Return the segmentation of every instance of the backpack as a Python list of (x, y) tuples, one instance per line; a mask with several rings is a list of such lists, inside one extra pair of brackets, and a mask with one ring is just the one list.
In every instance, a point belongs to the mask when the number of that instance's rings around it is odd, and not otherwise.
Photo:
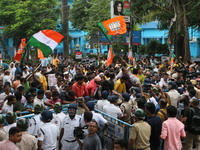
[(191, 110), (190, 111), (195, 115), (191, 116), (191, 122), (189, 126), (189, 132), (196, 135), (200, 135), (200, 110), (197, 111), (199, 112), (194, 112), (196, 111), (192, 108), (190, 108)]

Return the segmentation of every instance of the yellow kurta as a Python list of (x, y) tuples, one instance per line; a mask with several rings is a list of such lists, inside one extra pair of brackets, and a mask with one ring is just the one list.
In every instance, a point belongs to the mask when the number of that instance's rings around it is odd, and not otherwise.
[(114, 86), (114, 90), (120, 93), (125, 93), (126, 91), (126, 87), (125, 83), (121, 83), (120, 79), (118, 79), (115, 84)]

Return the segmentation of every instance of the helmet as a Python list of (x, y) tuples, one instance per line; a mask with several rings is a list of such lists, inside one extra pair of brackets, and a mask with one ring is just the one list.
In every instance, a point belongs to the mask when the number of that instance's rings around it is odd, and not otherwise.
[(171, 85), (172, 89), (175, 89), (176, 87), (176, 82), (175, 81), (171, 81), (167, 84), (170, 85)]
[(152, 89), (155, 94), (158, 94), (160, 92), (159, 88), (155, 87), (152, 88)]
[(122, 97), (123, 97), (125, 101), (129, 101), (130, 97), (131, 96), (127, 93), (122, 93)]
[(0, 116), (0, 124), (4, 124), (5, 123), (5, 119), (3, 115), (1, 113)]
[(71, 104), (67, 107), (70, 108), (78, 109), (77, 104)]
[(16, 114), (14, 112), (8, 111), (10, 112), (7, 112), (6, 117), (6, 121), (9, 123), (7, 124), (11, 124), (15, 122), (16, 118)]
[(144, 119), (145, 117), (145, 113), (143, 109), (137, 109), (134, 114), (137, 118), (139, 118)]
[(34, 113), (37, 114), (38, 114), (43, 111), (43, 105), (40, 105), (38, 104), (34, 106)]
[(46, 121), (51, 121), (53, 117), (53, 113), (52, 112), (48, 110), (44, 110), (43, 112), (42, 110), (41, 116), (41, 120)]
[(58, 103), (55, 103), (54, 108), (54, 110), (56, 113), (60, 113), (62, 110), (62, 104), (60, 102), (56, 102)]
[(28, 127), (28, 120), (25, 118), (19, 118), (21, 119), (17, 120), (17, 127), (19, 127), (21, 129), (25, 129), (25, 131)]

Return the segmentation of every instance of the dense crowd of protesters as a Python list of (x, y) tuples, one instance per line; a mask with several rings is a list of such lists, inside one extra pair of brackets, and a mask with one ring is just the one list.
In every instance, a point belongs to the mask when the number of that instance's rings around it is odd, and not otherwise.
[[(51, 56), (41, 61), (41, 65), (24, 64), (23, 66), (16, 62), (12, 62), (8, 64), (3, 60), (1, 64), (0, 87), (0, 109), (2, 114), (0, 114), (0, 142), (0, 150), (28, 150), (26, 149), (35, 150), (54, 150), (58, 149), (67, 150), (99, 150), (105, 148), (104, 140), (102, 135), (104, 131), (109, 126), (109, 122), (99, 113), (95, 112), (96, 109), (112, 117), (116, 118), (133, 125), (130, 131), (130, 137), (129, 141), (121, 139), (113, 139), (113, 150), (163, 150), (181, 150), (183, 142), (185, 149), (190, 150), (193, 148), (200, 150), (200, 112), (199, 108), (200, 90), (200, 62), (191, 62), (183, 63), (180, 58), (171, 65), (168, 60), (163, 61), (159, 58), (140, 58), (133, 62), (124, 58), (115, 61), (107, 68), (105, 59), (101, 59), (95, 63), (83, 62), (77, 62), (69, 57), (65, 59), (62, 55), (58, 56)], [(34, 113), (34, 117), (28, 120), (23, 118), (16, 121), (16, 117), (21, 115), (24, 111)], [(67, 114), (63, 113), (62, 105), (69, 104)], [(78, 113), (76, 112), (82, 108), (84, 112)], [(45, 109), (54, 109), (54, 113), (51, 111)]]

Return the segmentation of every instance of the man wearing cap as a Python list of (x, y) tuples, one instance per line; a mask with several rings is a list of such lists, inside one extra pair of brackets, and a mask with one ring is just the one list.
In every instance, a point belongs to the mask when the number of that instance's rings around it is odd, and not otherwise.
[(7, 112), (6, 116), (6, 120), (8, 124), (7, 126), (4, 126), (4, 130), (7, 134), (8, 133), (11, 127), (16, 127), (16, 114), (14, 112), (8, 111), (10, 112)]
[(107, 98), (108, 98), (109, 92), (106, 90), (104, 90), (101, 95), (101, 99), (97, 101), (96, 106), (95, 104), (96, 109), (101, 110), (99, 111), (103, 111), (103, 106), (108, 105), (110, 103)]
[(122, 111), (121, 110), (118, 106), (119, 103), (118, 96), (114, 95), (112, 95), (108, 97), (108, 99), (110, 102), (110, 104), (104, 106), (103, 108), (103, 112), (113, 117), (118, 118), (122, 117), (123, 115)]
[(130, 95), (127, 93), (122, 93), (122, 96), (124, 100), (122, 104), (120, 106), (120, 110), (121, 108), (124, 118), (123, 116), (123, 121), (129, 123), (131, 123), (131, 108), (132, 110), (131, 106), (132, 107), (129, 102), (130, 98)]
[(0, 141), (6, 140), (7, 138), (7, 133), (4, 131), (3, 126), (4, 128), (5, 119), (3, 115), (1, 113), (0, 116)]
[(177, 105), (181, 97), (179, 93), (176, 89), (176, 82), (174, 81), (170, 81), (168, 84), (168, 89), (171, 91), (167, 92), (169, 96), (171, 101), (171, 105), (176, 107), (177, 109)]
[(151, 132), (151, 126), (147, 123), (144, 121), (143, 121), (145, 117), (145, 113), (143, 109), (137, 109), (134, 115), (135, 115), (136, 122), (133, 125), (131, 130), (129, 143), (128, 148), (128, 150), (132, 150), (130, 149), (133, 148), (137, 150), (150, 150), (150, 141), (149, 143)]
[(59, 129), (55, 124), (51, 123), (51, 121), (53, 117), (53, 113), (51, 111), (45, 110), (41, 113), (41, 119), (44, 123), (40, 128), (38, 131), (38, 150), (56, 150), (57, 142), (59, 135)]
[(41, 118), (41, 114), (40, 114), (43, 110), (43, 106), (41, 105), (37, 105), (39, 104), (35, 105), (34, 110), (34, 112), (35, 116), (30, 119), (29, 122), (28, 133), (36, 137), (37, 139), (38, 135), (38, 131), (40, 127), (44, 124), (40, 119)]
[(70, 104), (68, 108), (68, 113), (64, 119), (61, 129), (59, 141), (59, 147), (63, 150), (69, 150), (71, 149), (76, 150), (80, 147), (79, 146), (75, 138), (73, 133), (75, 128), (79, 126), (81, 117), (78, 115), (76, 113), (77, 108), (78, 108), (76, 104)]
[(55, 103), (54, 108), (55, 114), (53, 116), (52, 122), (56, 124), (59, 128), (61, 131), (61, 129), (64, 119), (66, 116), (62, 111), (62, 104), (60, 102), (56, 102), (58, 103)]
[(94, 96), (95, 98), (96, 94), (98, 94), (98, 89), (101, 84), (101, 78), (97, 76), (92, 80), (90, 81), (86, 87), (87, 91), (88, 91), (88, 95), (93, 98)]
[(28, 120), (24, 118), (20, 118), (17, 122), (17, 126), (22, 132), (22, 140), (20, 142), (16, 144), (19, 149), (22, 150), (37, 150), (37, 141), (35, 137), (34, 136), (27, 133), (28, 125)]

